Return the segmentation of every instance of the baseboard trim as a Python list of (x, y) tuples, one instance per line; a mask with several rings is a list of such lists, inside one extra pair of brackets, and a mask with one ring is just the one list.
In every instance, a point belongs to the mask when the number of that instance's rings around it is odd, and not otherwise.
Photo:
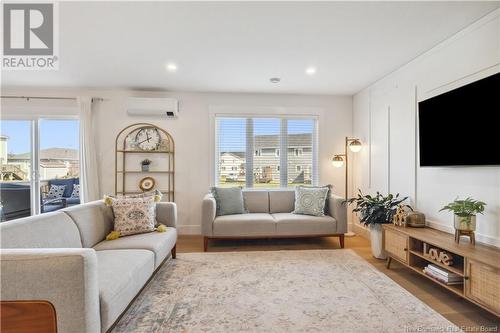
[[(493, 237), (489, 236), (476, 232), (475, 235), (476, 241), (486, 244), (494, 246), (500, 248), (500, 238)], [(430, 227), (447, 233), (454, 234), (455, 230), (452, 226), (441, 223), (434, 221), (427, 220), (426, 225)]]
[(178, 234), (183, 235), (201, 235), (201, 226), (199, 225), (179, 225), (178, 224), (177, 229)]

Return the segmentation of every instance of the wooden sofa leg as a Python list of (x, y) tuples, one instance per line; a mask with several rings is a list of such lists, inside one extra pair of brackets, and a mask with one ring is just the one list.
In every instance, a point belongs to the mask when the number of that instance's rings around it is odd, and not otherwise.
[(207, 252), (208, 246), (208, 237), (204, 237), (204, 252)]
[(345, 238), (344, 234), (340, 234), (342, 235), (339, 235), (340, 247), (343, 248), (344, 248), (344, 236)]
[(176, 259), (176, 245), (174, 245), (174, 246), (171, 250), (171, 254), (173, 259)]

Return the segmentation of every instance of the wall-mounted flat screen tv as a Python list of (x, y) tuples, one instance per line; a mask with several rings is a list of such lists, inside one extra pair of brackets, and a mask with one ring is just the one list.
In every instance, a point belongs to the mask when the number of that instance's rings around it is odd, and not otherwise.
[(420, 166), (484, 166), (500, 165), (500, 73), (493, 75), (418, 103), (419, 132), (419, 148)]

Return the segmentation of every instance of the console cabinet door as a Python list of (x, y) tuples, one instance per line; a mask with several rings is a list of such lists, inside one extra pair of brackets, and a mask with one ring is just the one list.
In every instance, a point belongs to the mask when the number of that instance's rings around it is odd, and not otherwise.
[(408, 236), (396, 231), (389, 229), (384, 229), (384, 249), (390, 256), (406, 263), (408, 263)]
[(467, 297), (473, 300), (496, 313), (498, 315), (500, 315), (500, 269), (492, 267), (488, 265), (473, 260), (467, 259), (467, 276), (465, 292)]

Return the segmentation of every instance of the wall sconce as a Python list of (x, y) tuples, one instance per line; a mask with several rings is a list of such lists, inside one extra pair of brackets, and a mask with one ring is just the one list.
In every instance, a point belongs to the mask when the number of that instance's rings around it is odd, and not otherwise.
[(361, 151), (362, 147), (362, 144), (360, 140), (356, 138), (352, 138), (346, 137), (345, 140), (345, 148), (343, 154), (338, 154), (334, 155), (331, 161), (334, 167), (341, 167), (345, 164), (345, 193), (346, 201), (348, 198), (348, 149), (355, 153)]

